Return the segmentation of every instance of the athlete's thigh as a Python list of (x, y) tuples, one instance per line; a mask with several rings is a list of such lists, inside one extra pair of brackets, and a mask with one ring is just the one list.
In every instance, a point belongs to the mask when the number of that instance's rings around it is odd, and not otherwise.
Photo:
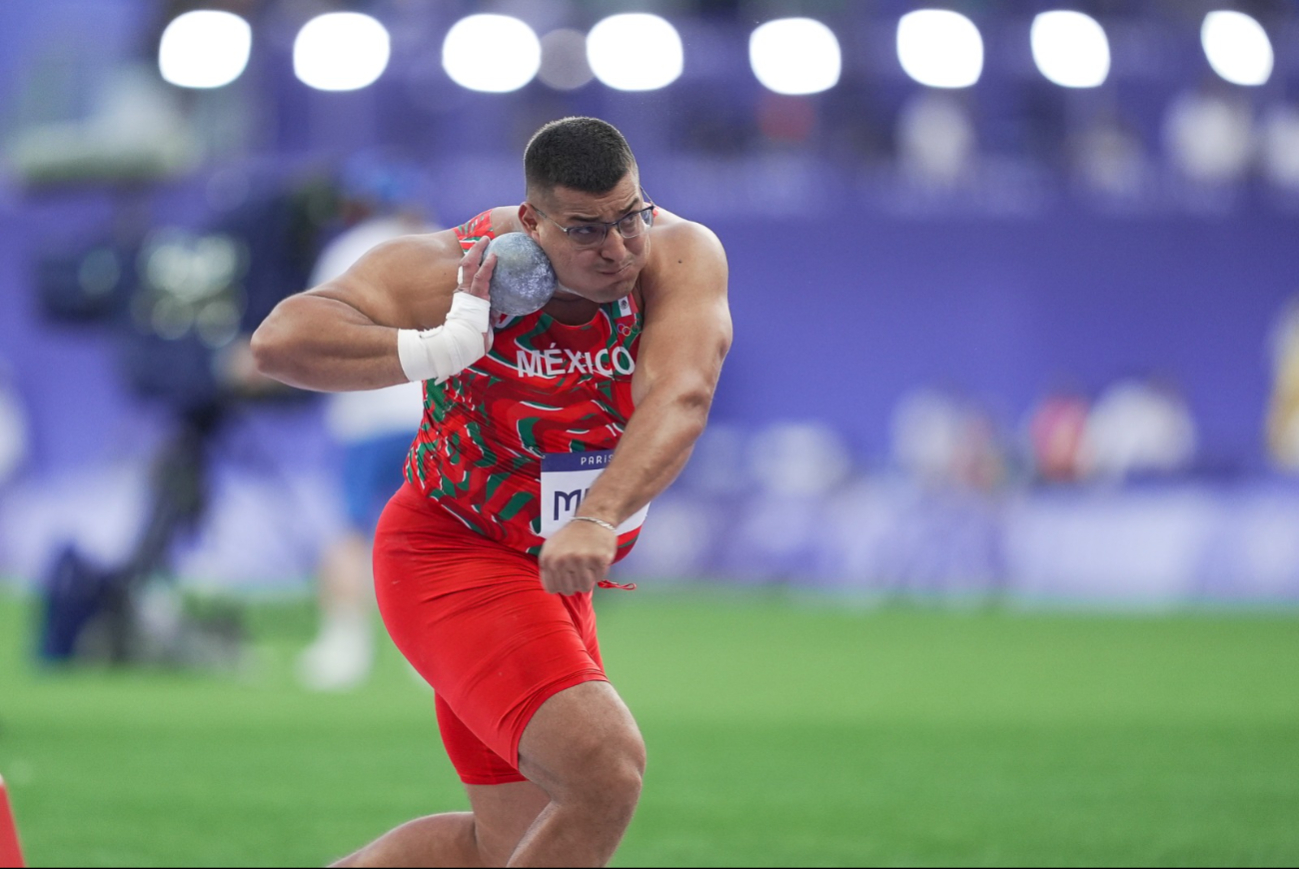
[(549, 796), (538, 786), (530, 782), (515, 782), (493, 785), (465, 785), (474, 816), (480, 852), (495, 865), (504, 865), (528, 829), (549, 802)]
[(604, 681), (592, 681), (579, 684), (553, 695), (533, 715), (520, 740), (518, 768), (523, 775), (549, 793), (558, 796), (573, 788), (595, 783), (606, 774), (616, 774), (631, 766), (642, 772), (645, 764), (645, 750), (642, 736), (631, 712), (611, 684)]
[[(536, 710), (555, 694), (579, 683), (606, 678), (595, 651), (594, 620), (589, 594), (572, 600), (543, 591), (534, 558), (481, 539), (406, 487), (393, 498), (383, 516), (374, 549), (376, 594), (380, 612), (395, 644), (436, 691), (444, 740), (466, 784), (483, 785), (511, 782), (507, 769), (517, 776), (517, 744)], [(505, 763), (469, 764), (466, 759), (491, 753)]]

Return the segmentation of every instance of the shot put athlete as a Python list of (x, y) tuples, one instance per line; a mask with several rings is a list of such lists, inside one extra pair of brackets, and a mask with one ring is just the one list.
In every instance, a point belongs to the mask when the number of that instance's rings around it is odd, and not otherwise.
[[(654, 205), (643, 191), (636, 161), (620, 132), (600, 119), (568, 118), (542, 126), (525, 149), (526, 202), (486, 211), (455, 230), (400, 239), (376, 247), (341, 278), (281, 302), (253, 337), (254, 353), (263, 372), (294, 386), (319, 390), (373, 389), (408, 380), (425, 381), (425, 416), (407, 463), (405, 484), (387, 506), (376, 534), (374, 576), (381, 613), (397, 646), (435, 690), (438, 725), (447, 751), (466, 787), (472, 812), (424, 816), (395, 829), (339, 863), (352, 866), (606, 865), (631, 821), (641, 790), (646, 751), (635, 721), (604, 674), (596, 634), (591, 594), (634, 543), (650, 501), (679, 474), (704, 426), (731, 337), (725, 253), (713, 232)], [(551, 263), (559, 287), (539, 311), (521, 315), (506, 313), (488, 291), (512, 267), (505, 254), (482, 257), (490, 239), (517, 231), (535, 240)]]

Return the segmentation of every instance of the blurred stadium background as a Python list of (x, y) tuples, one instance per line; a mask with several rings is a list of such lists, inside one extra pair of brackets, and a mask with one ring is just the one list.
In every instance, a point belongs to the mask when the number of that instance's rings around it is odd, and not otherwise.
[[(220, 0), (10, 0), (0, 5), (0, 660), (0, 762), (32, 865), (290, 865), (322, 862), (412, 815), (459, 805), (458, 788), (437, 747), (429, 699), (386, 648), (374, 680), (350, 695), (313, 695), (295, 686), (289, 659), (311, 636), (313, 572), (343, 521), (325, 400), (262, 385), (246, 371), (245, 337), (280, 297), (305, 288), (317, 253), (365, 207), (449, 225), (522, 197), (521, 149), (542, 122), (574, 113), (605, 117), (627, 134), (655, 202), (714, 227), (728, 248), (736, 339), (707, 433), (682, 478), (654, 504), (639, 550), (618, 570), (642, 590), (600, 599), (611, 671), (647, 730), (654, 760), (644, 808), (619, 860), (625, 865), (1065, 864), (1294, 865), (1299, 859), (1299, 62), (1299, 8), (1287, 0), (934, 0), (515, 0)], [(98, 650), (153, 666), (53, 666), (40, 615), (49, 587), (136, 576), (132, 609), (146, 648)]]

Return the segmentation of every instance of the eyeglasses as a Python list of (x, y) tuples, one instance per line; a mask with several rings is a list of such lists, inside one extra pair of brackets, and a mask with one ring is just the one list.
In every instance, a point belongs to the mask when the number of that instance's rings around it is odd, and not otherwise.
[(594, 248), (603, 244), (611, 227), (616, 227), (620, 235), (625, 239), (631, 239), (639, 236), (653, 225), (655, 207), (642, 188), (642, 198), (648, 203), (647, 207), (630, 213), (616, 221), (585, 223), (569, 227), (563, 226), (533, 205), (533, 209), (544, 218), (559, 227), (566, 235), (575, 248), (582, 249)]

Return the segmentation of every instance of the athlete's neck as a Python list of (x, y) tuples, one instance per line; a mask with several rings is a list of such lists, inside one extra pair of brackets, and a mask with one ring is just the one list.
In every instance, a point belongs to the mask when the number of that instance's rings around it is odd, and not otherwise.
[(597, 303), (566, 290), (561, 287), (544, 306), (543, 311), (557, 321), (566, 325), (583, 325), (594, 319), (600, 310)]

